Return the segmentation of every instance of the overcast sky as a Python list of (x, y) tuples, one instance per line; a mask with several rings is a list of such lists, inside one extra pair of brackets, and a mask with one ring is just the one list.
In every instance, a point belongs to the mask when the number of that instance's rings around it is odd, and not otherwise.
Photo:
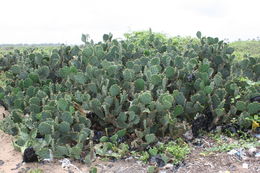
[(59, 43), (76, 44), (81, 43), (81, 33), (89, 34), (91, 38), (97, 41), (101, 39), (103, 34), (111, 32), (117, 38), (122, 38), (122, 34), (127, 32), (141, 30), (146, 30), (150, 28), (154, 31), (161, 32), (174, 36), (178, 35), (185, 36), (194, 36), (199, 29), (203, 35), (220, 37), (222, 39), (228, 39), (231, 41), (241, 39), (245, 40), (255, 38), (260, 36), (260, 0), (0, 0), (0, 44), (7, 43)]

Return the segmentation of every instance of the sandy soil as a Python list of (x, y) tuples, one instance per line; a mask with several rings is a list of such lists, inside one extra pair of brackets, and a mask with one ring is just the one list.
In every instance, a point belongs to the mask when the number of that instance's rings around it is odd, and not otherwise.
[[(236, 156), (225, 153), (220, 153), (208, 155), (201, 155), (201, 152), (205, 151), (206, 147), (211, 147), (211, 143), (210, 139), (205, 138), (202, 146), (193, 146), (192, 152), (182, 164), (178, 167), (171, 168), (171, 170), (164, 168), (158, 169), (158, 172), (165, 173), (171, 172), (182, 173), (219, 173), (229, 171), (231, 173), (255, 173), (260, 172), (260, 158), (253, 157), (249, 157), (244, 160), (239, 160)], [(61, 167), (61, 163), (58, 160), (51, 163), (31, 163), (21, 164), (22, 158), (22, 154), (19, 152), (14, 150), (12, 143), (13, 137), (4, 133), (0, 130), (0, 173), (26, 173), (33, 169), (37, 168), (41, 169), (45, 173), (76, 173), (81, 172), (74, 168), (64, 169)], [(98, 161), (94, 162), (91, 166), (98, 168), (98, 172), (105, 173), (142, 173), (147, 172), (147, 165), (143, 165), (133, 160), (129, 161), (122, 161), (110, 162)], [(76, 162), (71, 163), (75, 165), (83, 172), (89, 172), (90, 167), (84, 164)], [(3, 108), (0, 108), (0, 119), (2, 118)], [(249, 168), (243, 168), (243, 164), (247, 164)]]
[[(185, 166), (179, 168), (177, 172), (182, 173), (188, 173), (186, 172), (193, 173), (229, 173), (225, 171), (229, 171), (231, 173), (260, 173), (260, 158), (252, 157), (247, 157), (247, 159), (241, 160), (236, 156), (234, 155), (229, 155), (226, 153), (216, 153), (205, 156), (201, 155), (201, 152), (205, 151), (205, 149), (200, 147), (194, 147), (193, 150), (190, 155), (185, 161)], [(248, 168), (243, 168), (244, 164), (248, 164)]]

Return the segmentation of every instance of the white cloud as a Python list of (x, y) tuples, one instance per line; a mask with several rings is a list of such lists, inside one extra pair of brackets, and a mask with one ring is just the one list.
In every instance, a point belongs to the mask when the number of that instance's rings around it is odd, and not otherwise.
[(123, 33), (136, 30), (146, 30), (151, 27), (154, 31), (167, 33), (171, 35), (181, 35), (185, 36), (189, 35), (194, 36), (197, 30), (201, 30), (204, 35), (217, 36), (222, 39), (227, 38), (231, 40), (254, 38), (260, 35), (260, 18), (258, 8), (260, 4), (258, 0), (177, 0), (111, 0), (96, 0), (94, 1), (86, 0), (3, 0), (0, 3), (0, 43), (47, 43), (51, 42), (55, 43), (59, 42), (66, 43), (80, 43), (81, 33), (88, 33), (95, 40), (100, 40), (104, 33), (112, 32), (117, 37), (121, 37)]

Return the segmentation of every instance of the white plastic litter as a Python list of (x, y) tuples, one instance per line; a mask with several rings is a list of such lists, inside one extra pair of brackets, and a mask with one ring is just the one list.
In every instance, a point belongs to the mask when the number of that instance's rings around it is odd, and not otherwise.
[(230, 155), (233, 155), (237, 153), (237, 150), (233, 149), (227, 153)]
[(53, 150), (49, 149), (49, 158), (47, 159), (42, 160), (45, 162), (52, 162), (53, 160), (53, 156), (52, 151)]
[(167, 164), (162, 168), (167, 169), (168, 169), (172, 170), (173, 168), (173, 164)]
[(255, 137), (259, 139), (260, 139), (260, 134), (255, 134)]
[(255, 147), (252, 147), (248, 149), (248, 155), (252, 157), (254, 156), (257, 150)]
[(62, 160), (60, 160), (58, 161), (62, 163), (62, 165), (61, 165), (63, 169), (69, 169), (71, 167), (75, 168), (78, 172), (79, 170), (79, 173), (83, 173), (78, 167), (72, 164), (71, 163), (69, 159), (65, 158)]
[(235, 155), (238, 159), (243, 160), (245, 160), (247, 158), (246, 155), (245, 151), (242, 149), (232, 149), (232, 150), (227, 153), (227, 154), (231, 155)]
[(247, 163), (243, 163), (242, 166), (243, 168), (248, 169), (248, 164)]

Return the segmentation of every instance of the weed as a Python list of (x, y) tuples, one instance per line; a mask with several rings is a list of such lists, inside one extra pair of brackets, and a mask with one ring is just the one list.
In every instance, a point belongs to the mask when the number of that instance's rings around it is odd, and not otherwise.
[(156, 167), (154, 166), (150, 166), (147, 168), (147, 172), (150, 173), (155, 173), (156, 171)]
[(148, 152), (144, 151), (145, 152), (141, 152), (141, 155), (139, 159), (140, 160), (146, 163), (148, 160), (150, 156)]
[(35, 168), (37, 169), (33, 169), (28, 172), (30, 173), (43, 173), (43, 170), (41, 169)]
[(215, 146), (210, 148), (206, 149), (206, 152), (203, 152), (200, 154), (204, 155), (208, 155), (215, 152), (225, 152), (229, 151), (233, 149), (247, 149), (251, 147), (256, 147), (260, 146), (259, 142), (254, 138), (241, 138), (236, 142), (230, 143), (226, 143), (226, 139), (225, 141), (222, 135), (218, 133), (219, 134), (211, 134), (208, 136), (212, 137), (213, 140), (215, 140), (216, 144)]
[(183, 161), (186, 156), (190, 153), (190, 149), (188, 145), (189, 144), (184, 143), (180, 144), (173, 142), (171, 142), (166, 145), (165, 150), (169, 155), (173, 157), (173, 163), (176, 164), (177, 164)]

